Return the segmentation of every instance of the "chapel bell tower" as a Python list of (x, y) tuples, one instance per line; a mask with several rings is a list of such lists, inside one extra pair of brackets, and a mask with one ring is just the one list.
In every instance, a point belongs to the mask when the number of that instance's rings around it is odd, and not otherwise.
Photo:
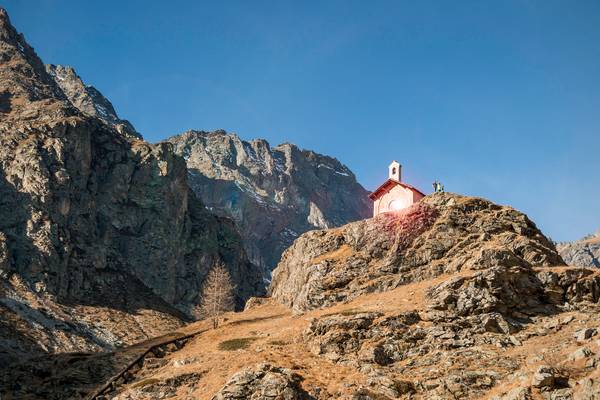
[(398, 162), (394, 160), (389, 166), (389, 179), (392, 179), (398, 182), (401, 182), (401, 166)]

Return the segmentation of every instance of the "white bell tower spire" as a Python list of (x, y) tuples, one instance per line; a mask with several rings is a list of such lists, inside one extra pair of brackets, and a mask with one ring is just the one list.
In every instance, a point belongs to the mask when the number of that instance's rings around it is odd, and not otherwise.
[(392, 179), (398, 182), (401, 182), (401, 166), (398, 162), (394, 160), (389, 166), (389, 179)]

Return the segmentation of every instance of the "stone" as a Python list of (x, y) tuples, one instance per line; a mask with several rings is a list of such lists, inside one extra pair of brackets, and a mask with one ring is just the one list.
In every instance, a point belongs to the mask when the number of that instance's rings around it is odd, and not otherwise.
[(540, 366), (533, 375), (531, 383), (532, 386), (538, 388), (544, 388), (553, 387), (555, 384), (555, 380), (557, 372), (554, 368), (547, 366)]
[(515, 337), (516, 336), (510, 335), (508, 338), (511, 343), (516, 346), (521, 346), (522, 344), (522, 342)]
[(590, 339), (597, 334), (597, 329), (595, 328), (585, 328), (579, 330), (575, 332), (574, 336), (578, 342), (583, 342), (587, 340)]
[(244, 310), (248, 310), (253, 309), (268, 303), (270, 298), (266, 297), (255, 297), (253, 296), (248, 299), (244, 307)]
[(585, 347), (581, 347), (572, 353), (569, 357), (570, 360), (575, 361), (587, 358), (593, 355), (593, 353), (589, 348)]
[(507, 321), (501, 314), (495, 313), (483, 315), (482, 320), (483, 327), (487, 332), (502, 333), (507, 334), (516, 332), (517, 330), (514, 326)]
[(262, 363), (245, 369), (235, 374), (229, 378), (227, 382), (212, 398), (212, 400), (274, 399), (289, 400), (309, 400), (314, 398), (302, 389), (300, 384), (302, 377), (288, 369), (282, 368), (266, 363)]
[(493, 397), (492, 400), (532, 400), (531, 392), (530, 388), (526, 387), (517, 387), (502, 395)]
[(573, 394), (572, 389), (568, 388), (564, 388), (560, 389), (554, 390), (550, 392), (547, 392), (543, 394), (544, 398), (551, 400), (573, 400)]
[(574, 391), (573, 400), (600, 400), (600, 378), (585, 378), (579, 382)]

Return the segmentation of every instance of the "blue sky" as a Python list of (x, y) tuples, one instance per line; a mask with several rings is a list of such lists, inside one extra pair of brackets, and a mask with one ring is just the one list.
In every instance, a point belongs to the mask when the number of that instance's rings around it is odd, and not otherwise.
[(484, 197), (525, 211), (553, 240), (573, 240), (600, 228), (600, 1), (372, 1), (237, 1), (209, 2), (187, 1), (121, 1), (5, 0), (2, 5), (9, 11), (12, 21), (47, 63), (73, 65), (85, 81), (96, 86), (112, 101), (121, 117), (128, 119), (152, 142), (189, 129), (227, 129), (246, 139), (262, 137), (273, 143), (289, 142), (336, 157), (351, 168), (366, 189), (373, 189), (386, 178), (388, 161), (396, 158), (403, 166), (405, 180), (430, 192), (432, 180), (440, 179), (449, 191)]

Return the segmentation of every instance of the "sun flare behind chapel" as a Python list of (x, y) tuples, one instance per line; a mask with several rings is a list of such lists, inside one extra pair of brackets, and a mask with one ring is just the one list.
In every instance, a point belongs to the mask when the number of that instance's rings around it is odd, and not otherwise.
[(401, 181), (401, 166), (395, 159), (389, 166), (388, 178), (385, 182), (369, 195), (370, 199), (374, 201), (373, 208), (373, 215), (374, 217), (382, 213), (397, 211), (405, 208), (417, 202), (426, 195), (416, 188)]

